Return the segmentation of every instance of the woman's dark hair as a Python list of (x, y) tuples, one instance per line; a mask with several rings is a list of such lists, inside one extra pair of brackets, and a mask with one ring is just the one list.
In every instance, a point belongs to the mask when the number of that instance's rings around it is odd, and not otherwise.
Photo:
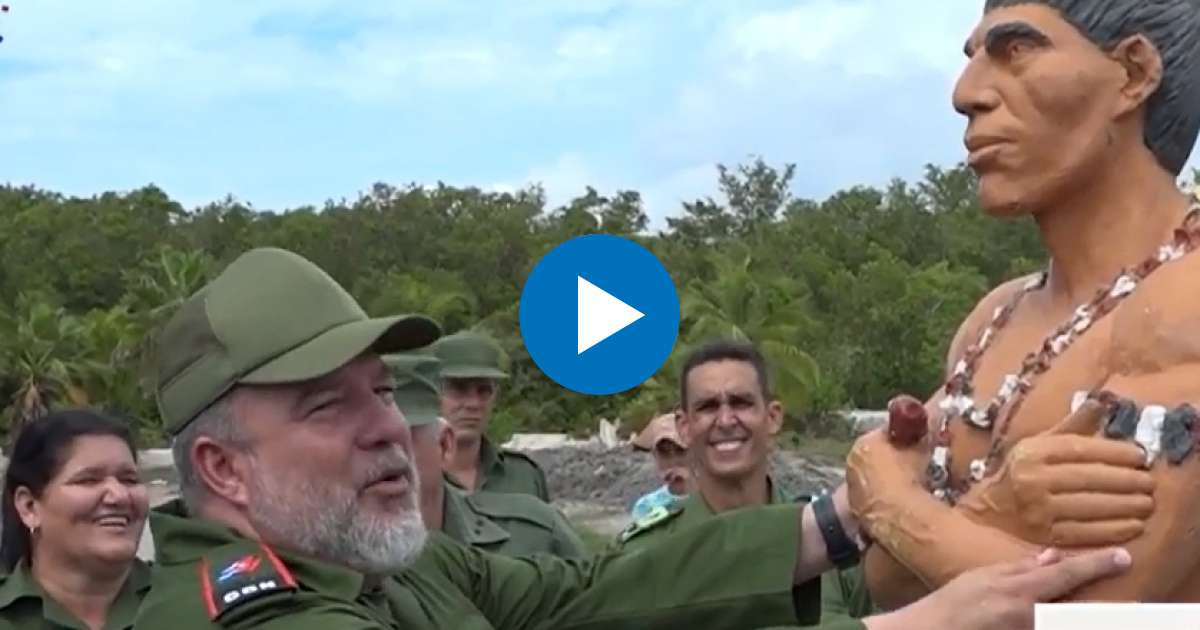
[(25, 425), (15, 441), (5, 474), (0, 519), (0, 564), (11, 573), (22, 559), (29, 557), (31, 550), (30, 534), (16, 510), (14, 496), (17, 489), (24, 486), (36, 497), (40, 497), (48, 484), (61, 470), (70, 449), (78, 438), (85, 436), (114, 436), (125, 442), (136, 459), (136, 450), (131, 433), (127, 426), (97, 411), (82, 409), (58, 410)]

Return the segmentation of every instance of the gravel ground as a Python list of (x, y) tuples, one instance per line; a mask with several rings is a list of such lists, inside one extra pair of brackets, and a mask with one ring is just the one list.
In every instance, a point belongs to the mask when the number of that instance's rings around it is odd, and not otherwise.
[[(605, 449), (597, 443), (569, 447), (539, 450), (527, 452), (546, 470), (553, 501), (571, 521), (605, 537), (615, 536), (630, 522), (629, 511), (636, 499), (661, 485), (650, 454), (637, 452), (628, 447)], [(772, 455), (771, 474), (790, 496), (808, 494), (835, 487), (843, 480), (844, 470), (832, 460), (813, 460), (788, 452), (777, 452)]]
[[(531, 451), (527, 453), (546, 470), (552, 497), (557, 501), (595, 504), (607, 507), (629, 508), (637, 498), (661, 485), (650, 454), (637, 452), (628, 447), (606, 449), (594, 443), (579, 446)], [(775, 452), (772, 457), (772, 475), (790, 495), (805, 494), (836, 486), (842, 480), (843, 470), (831, 462), (810, 460), (789, 452)]]

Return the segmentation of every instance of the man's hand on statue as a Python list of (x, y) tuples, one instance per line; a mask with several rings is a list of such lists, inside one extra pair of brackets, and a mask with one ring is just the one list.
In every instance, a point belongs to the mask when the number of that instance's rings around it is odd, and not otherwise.
[(1032, 629), (1035, 603), (1055, 601), (1084, 585), (1098, 579), (1123, 573), (1131, 564), (1131, 557), (1126, 550), (1103, 549), (1068, 557), (1056, 550), (1046, 550), (1037, 556), (1010, 563), (980, 568), (964, 573), (930, 595), (898, 611), (863, 620), (868, 630), (898, 630), (912, 628), (954, 628), (958, 630), (1019, 630)]
[(1106, 412), (1104, 405), (1089, 400), (1049, 432), (1021, 439), (1008, 454), (997, 474), (986, 479), (961, 503), (964, 509), (996, 524), (1006, 523), (1010, 533), (1030, 542), (1061, 547), (1097, 547), (1124, 543), (1140, 535), (1154, 509), (1154, 479), (1144, 467), (1146, 455), (1137, 444), (1108, 439), (1099, 434)]

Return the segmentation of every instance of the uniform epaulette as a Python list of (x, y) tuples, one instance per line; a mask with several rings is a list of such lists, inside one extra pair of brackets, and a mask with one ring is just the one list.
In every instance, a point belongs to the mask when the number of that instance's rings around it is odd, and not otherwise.
[(532, 457), (524, 452), (502, 448), (499, 451), (506, 457), (512, 456), (523, 460), (531, 464), (536, 469), (540, 471), (543, 469), (538, 462)]
[(205, 608), (211, 620), (220, 623), (234, 611), (247, 604), (269, 595), (291, 593), (298, 589), (297, 583), (290, 571), (268, 546), (260, 544), (256, 547), (249, 545), (230, 545), (216, 550), (211, 554), (202, 558), (200, 567), (202, 596)]
[(503, 493), (484, 491), (479, 491), (465, 498), (475, 511), (492, 518), (507, 519), (515, 519), (533, 523), (550, 529), (554, 526), (552, 516), (554, 508), (532, 495), (516, 493)]
[(620, 535), (620, 542), (624, 543), (643, 533), (654, 529), (670, 521), (683, 512), (682, 503), (677, 502), (667, 506), (656, 506), (645, 516), (635, 521), (625, 528)]

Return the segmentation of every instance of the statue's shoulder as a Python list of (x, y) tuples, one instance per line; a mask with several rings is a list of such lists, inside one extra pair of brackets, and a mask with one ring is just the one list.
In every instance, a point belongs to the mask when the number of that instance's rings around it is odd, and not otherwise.
[(954, 366), (965, 352), (968, 346), (976, 341), (986, 326), (992, 322), (997, 310), (1012, 302), (1018, 294), (1033, 284), (1040, 284), (1044, 278), (1042, 272), (1036, 272), (1004, 282), (993, 289), (980, 300), (961, 324), (952, 341), (947, 358), (947, 373), (952, 372)]
[[(1195, 291), (1196, 278), (1200, 271), (1200, 247), (1176, 259), (1163, 264), (1144, 279), (1127, 301), (1128, 304), (1142, 304), (1152, 302), (1176, 311), (1192, 313), (1200, 312), (1200, 292)], [(1121, 310), (1137, 310), (1129, 308)]]
[(978, 320), (978, 324), (985, 325), (991, 321), (994, 316), (996, 310), (1009, 304), (1022, 292), (1032, 287), (1040, 286), (1044, 283), (1045, 273), (1040, 271), (1006, 281), (996, 287), (986, 294), (977, 304), (968, 318), (970, 320)]
[(1145, 278), (1134, 291), (1113, 313), (1112, 355), (1117, 364), (1112, 367), (1119, 372), (1134, 375), (1150, 369), (1159, 370), (1178, 365), (1200, 362), (1200, 345), (1194, 341), (1200, 333), (1200, 291), (1195, 290), (1196, 280), (1200, 275), (1200, 250), (1196, 250), (1176, 260), (1166, 263)]

